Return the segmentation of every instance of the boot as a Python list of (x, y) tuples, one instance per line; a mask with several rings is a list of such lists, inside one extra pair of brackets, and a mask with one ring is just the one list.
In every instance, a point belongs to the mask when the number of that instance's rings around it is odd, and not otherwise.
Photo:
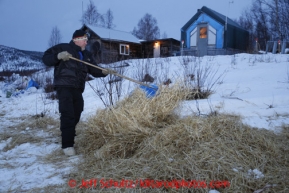
[(68, 147), (63, 149), (64, 154), (68, 156), (72, 156), (76, 155), (76, 153), (74, 147)]

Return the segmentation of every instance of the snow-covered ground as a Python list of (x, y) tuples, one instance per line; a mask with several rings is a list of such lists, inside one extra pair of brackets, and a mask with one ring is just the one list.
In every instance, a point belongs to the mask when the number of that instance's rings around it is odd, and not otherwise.
[[(13, 192), (25, 192), (35, 188), (43, 188), (49, 185), (64, 184), (68, 184), (70, 171), (81, 159), (81, 155), (70, 157), (66, 157), (62, 154), (60, 146), (60, 132), (56, 125), (46, 125), (47, 129), (37, 129), (29, 127), (29, 121), (35, 119), (35, 115), (45, 112), (45, 117), (59, 118), (57, 101), (46, 100), (42, 89), (27, 91), (15, 97), (6, 98), (6, 93), (2, 92), (4, 84), (1, 84), (0, 101), (0, 134), (2, 135), (0, 143), (0, 192), (6, 192), (10, 190)], [(255, 55), (243, 54), (239, 54), (234, 56), (208, 56), (200, 58), (188, 59), (191, 63), (197, 62), (203, 66), (209, 66), (213, 71), (223, 75), (217, 82), (213, 88), (216, 92), (207, 99), (187, 101), (183, 102), (181, 114), (183, 116), (193, 113), (203, 115), (215, 111), (223, 113), (233, 113), (241, 116), (244, 123), (257, 128), (263, 128), (277, 132), (281, 129), (283, 124), (289, 125), (289, 55), (271, 54)], [(153, 76), (161, 73), (163, 77), (170, 78), (173, 83), (178, 79), (184, 75), (184, 58), (178, 57), (173, 57), (165, 59), (151, 59), (150, 63)], [(85, 104), (82, 120), (84, 121), (99, 108), (104, 108), (103, 103), (95, 93), (91, 86), (87, 82), (85, 92), (83, 93)], [(125, 75), (132, 78), (141, 65), (147, 64), (136, 60), (130, 60)], [(123, 87), (130, 89), (138, 85), (125, 80)], [(20, 144), (21, 137), (31, 139)], [(89, 82), (93, 86), (97, 85), (97, 80), (93, 80)], [(208, 78), (207, 81), (213, 81), (218, 75), (213, 78)], [(51, 158), (51, 154), (58, 155)], [(18, 144), (13, 146), (12, 142)], [(191, 71), (187, 68), (186, 72)], [(26, 124), (18, 125), (25, 122)]]

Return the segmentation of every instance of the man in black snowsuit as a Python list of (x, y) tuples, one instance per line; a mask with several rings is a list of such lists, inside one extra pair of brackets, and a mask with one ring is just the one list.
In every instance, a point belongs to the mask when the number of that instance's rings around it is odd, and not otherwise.
[(75, 133), (75, 128), (80, 119), (81, 114), (83, 110), (84, 104), (82, 94), (85, 88), (85, 81), (88, 73), (95, 77), (104, 77), (108, 74), (116, 71), (107, 69), (103, 71), (74, 60), (69, 58), (70, 56), (87, 62), (95, 64), (90, 52), (84, 49), (86, 48), (88, 38), (85, 32), (81, 30), (77, 30), (73, 33), (72, 40), (68, 43), (61, 43), (50, 48), (45, 51), (42, 59), (45, 65), (50, 66), (54, 66), (54, 87), (57, 93), (59, 104), (59, 112), (61, 113), (60, 122), (60, 127), (62, 139), (62, 148), (66, 156), (75, 155), (74, 143)]

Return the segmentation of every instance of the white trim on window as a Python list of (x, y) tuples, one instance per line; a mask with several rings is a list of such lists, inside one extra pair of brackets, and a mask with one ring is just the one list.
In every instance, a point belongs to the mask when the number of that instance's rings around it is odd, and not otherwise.
[(190, 36), (190, 46), (193, 47), (191, 46), (196, 46), (197, 44), (197, 26), (190, 34), (191, 38)]
[(130, 49), (128, 44), (120, 44), (120, 54), (123, 55), (129, 55), (130, 51)]
[(214, 28), (210, 25), (209, 24), (209, 28), (208, 41), (208, 45), (216, 45), (216, 34), (217, 32), (215, 28)]

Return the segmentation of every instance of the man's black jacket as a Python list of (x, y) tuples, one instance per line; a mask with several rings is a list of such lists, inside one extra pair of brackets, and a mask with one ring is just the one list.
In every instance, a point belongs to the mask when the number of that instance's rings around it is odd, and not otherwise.
[(95, 68), (74, 60), (70, 58), (68, 61), (58, 60), (57, 56), (59, 52), (66, 51), (74, 57), (89, 63), (95, 64), (90, 52), (86, 50), (81, 51), (81, 47), (75, 45), (73, 41), (70, 41), (70, 43), (64, 43), (56, 45), (50, 48), (44, 52), (42, 59), (45, 65), (50, 66), (54, 66), (54, 88), (63, 87), (71, 87), (80, 89), (83, 93), (85, 86), (85, 82), (87, 74), (88, 73), (95, 77), (105, 77), (106, 75), (102, 73), (100, 69)]

